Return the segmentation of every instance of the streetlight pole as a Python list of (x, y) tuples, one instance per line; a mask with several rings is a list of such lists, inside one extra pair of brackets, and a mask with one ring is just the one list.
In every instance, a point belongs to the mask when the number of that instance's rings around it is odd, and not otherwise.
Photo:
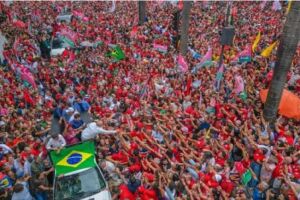
[(139, 25), (141, 25), (145, 22), (146, 10), (146, 2), (144, 1), (139, 1), (138, 4), (139, 22)]
[[(225, 27), (228, 26), (229, 17), (230, 13), (230, 5), (231, 5), (228, 1), (227, 3), (227, 8), (225, 20)], [(218, 65), (219, 69), (223, 63), (223, 56), (224, 52), (225, 44), (222, 44), (221, 54), (220, 57), (219, 62), (219, 67)]]
[(188, 1), (184, 1), (183, 3), (182, 18), (181, 28), (180, 45), (180, 54), (182, 55), (186, 55), (188, 49), (188, 45), (189, 27), (189, 23), (190, 13), (192, 5), (192, 2)]
[[(226, 42), (224, 40), (223, 42), (223, 37), (227, 37), (222, 35), (225, 34), (226, 34), (225, 31), (227, 29), (225, 29), (228, 25), (229, 24), (229, 20), (231, 8), (232, 3), (231, 2), (227, 2), (227, 7), (225, 21), (225, 26), (222, 31), (221, 42), (222, 45), (220, 57), (218, 65), (218, 68), (219, 70), (222, 66), (223, 62), (223, 58), (225, 46)], [(219, 80), (216, 87), (216, 90), (219, 90), (220, 82)]]
[[(272, 124), (276, 121), (277, 114), (287, 77), (289, 71), (292, 63), (293, 58), (295, 54), (299, 40), (300, 24), (300, 1), (293, 1), (291, 5), (291, 9), (289, 13), (285, 22), (280, 41), (277, 51), (277, 57), (274, 69), (273, 74), (272, 80), (270, 85), (266, 101), (264, 106), (263, 115), (264, 119)], [(300, 106), (298, 105), (292, 105), (295, 106)]]

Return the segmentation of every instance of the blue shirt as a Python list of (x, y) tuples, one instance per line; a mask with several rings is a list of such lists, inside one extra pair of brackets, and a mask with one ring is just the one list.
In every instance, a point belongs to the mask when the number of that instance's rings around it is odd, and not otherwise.
[(258, 180), (257, 179), (256, 181), (253, 177), (248, 184), (249, 187), (256, 187), (258, 185), (259, 181), (258, 181), (260, 179), (260, 174), (262, 166), (261, 164), (255, 162), (251, 162), (250, 166), (253, 171), (258, 179)]
[(56, 107), (53, 112), (53, 114), (54, 118), (59, 119), (62, 117), (63, 113), (63, 109), (58, 107)]
[(258, 189), (259, 188), (254, 188), (253, 193), (252, 197), (253, 195), (253, 200), (265, 200), (266, 198), (265, 199), (265, 194)]
[(75, 119), (71, 121), (70, 124), (72, 127), (72, 128), (77, 129), (84, 124), (83, 120), (81, 119), (77, 120)]
[(68, 123), (72, 115), (68, 115), (65, 109), (64, 111), (63, 109), (62, 116)]
[(141, 181), (137, 179), (136, 178), (135, 182), (128, 181), (130, 182), (127, 184), (127, 186), (130, 192), (131, 191), (133, 193), (135, 193), (138, 188), (141, 184)]
[(78, 103), (79, 102), (75, 102), (73, 105), (74, 109), (78, 111), (80, 113), (82, 113), (88, 111), (90, 107), (89, 103), (83, 100), (82, 101)]

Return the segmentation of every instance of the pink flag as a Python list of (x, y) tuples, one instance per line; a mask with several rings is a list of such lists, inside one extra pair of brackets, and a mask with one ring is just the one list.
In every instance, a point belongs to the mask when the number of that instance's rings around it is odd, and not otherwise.
[(20, 66), (21, 75), (21, 79), (26, 81), (32, 85), (32, 87), (36, 88), (37, 87), (35, 82), (34, 79), (34, 78), (31, 72), (23, 66), (22, 65), (18, 65)]
[(204, 64), (206, 61), (211, 61), (212, 59), (212, 49), (213, 48), (209, 47), (207, 52), (203, 57), (200, 62), (200, 65)]
[(244, 82), (241, 76), (240, 75), (236, 75), (235, 78), (235, 88), (234, 90), (236, 94), (238, 94), (244, 91)]
[(166, 46), (154, 43), (154, 45), (153, 43), (154, 49), (155, 49), (162, 52), (167, 52), (168, 47)]
[(181, 10), (183, 9), (183, 0), (179, 0), (178, 5), (178, 9)]
[(261, 4), (260, 3), (260, 8), (263, 9), (264, 9), (265, 6), (267, 2), (266, 0), (263, 0)]
[(81, 19), (85, 22), (88, 22), (89, 20), (89, 18), (85, 16)]
[(252, 51), (251, 45), (248, 45), (246, 48), (237, 55), (236, 56), (232, 61), (233, 62), (237, 62), (240, 57), (244, 57), (248, 56), (251, 57)]
[(85, 15), (81, 12), (77, 11), (74, 10), (72, 13), (73, 15), (82, 19), (84, 16)]
[(185, 58), (181, 55), (178, 56), (178, 62), (177, 60), (179, 67), (184, 74), (188, 69), (188, 65), (184, 59)]
[(77, 33), (73, 31), (68, 28), (64, 28), (60, 30), (60, 34), (64, 36), (65, 36), (70, 39), (75, 43), (76, 43), (76, 42), (78, 38), (78, 37)]

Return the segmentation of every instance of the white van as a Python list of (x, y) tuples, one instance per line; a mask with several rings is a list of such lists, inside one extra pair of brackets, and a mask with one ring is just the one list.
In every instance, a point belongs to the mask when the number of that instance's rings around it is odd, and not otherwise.
[(83, 169), (69, 173), (59, 177), (56, 177), (54, 181), (54, 200), (112, 200), (111, 195), (106, 182), (101, 171), (98, 167), (89, 168)]
[(64, 21), (68, 24), (72, 21), (73, 15), (69, 14), (65, 14), (67, 15), (60, 15), (56, 17), (56, 21), (59, 23), (63, 22)]
[(50, 55), (53, 56), (57, 56), (62, 54), (67, 47), (70, 47), (70, 45), (62, 40), (61, 37), (55, 37), (52, 41), (51, 46), (51, 50)]
[(50, 158), (55, 170), (54, 186), (53, 195), (53, 200), (112, 200), (111, 195), (109, 190), (108, 185), (96, 161), (95, 154), (95, 144), (92, 140), (64, 147), (60, 152), (52, 150), (50, 152)]

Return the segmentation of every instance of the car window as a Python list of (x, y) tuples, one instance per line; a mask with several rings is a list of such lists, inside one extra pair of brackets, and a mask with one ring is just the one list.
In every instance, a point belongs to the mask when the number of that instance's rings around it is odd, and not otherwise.
[(58, 178), (57, 179), (55, 185), (55, 200), (77, 200), (94, 195), (105, 189), (106, 185), (103, 177), (97, 168), (90, 168), (90, 169), (80, 172), (80, 173), (62, 177)]

